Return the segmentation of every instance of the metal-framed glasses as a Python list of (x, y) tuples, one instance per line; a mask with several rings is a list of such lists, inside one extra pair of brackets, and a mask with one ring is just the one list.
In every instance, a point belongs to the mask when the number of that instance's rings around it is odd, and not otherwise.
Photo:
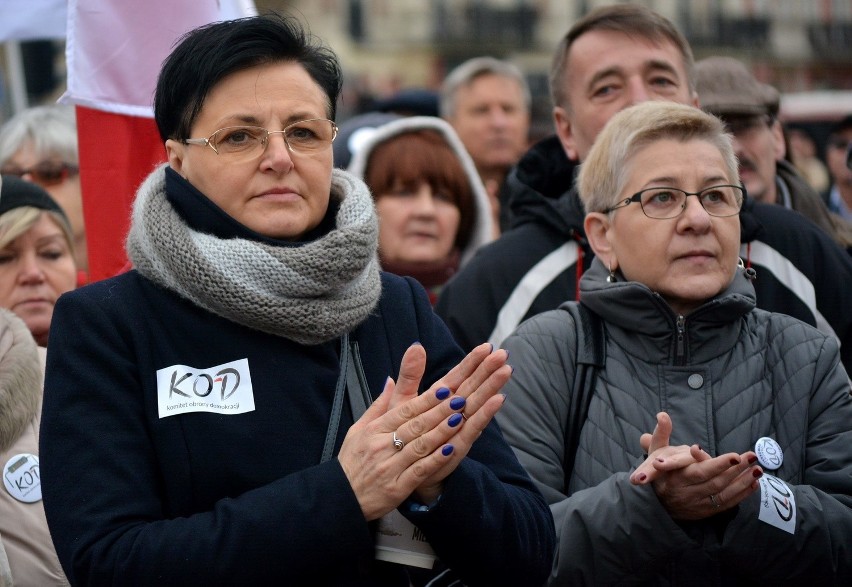
[(75, 175), (79, 172), (79, 166), (70, 163), (54, 161), (42, 161), (29, 168), (25, 169), (13, 164), (9, 164), (5, 165), (0, 168), (0, 174), (20, 177), (29, 176), (30, 181), (43, 187), (48, 187), (62, 183), (66, 178)]
[(338, 132), (338, 127), (332, 120), (316, 118), (293, 122), (280, 131), (273, 131), (257, 126), (232, 126), (219, 129), (206, 138), (189, 138), (182, 142), (189, 144), (209, 146), (214, 152), (236, 162), (249, 160), (260, 156), (265, 151), (271, 134), (281, 134), (289, 150), (294, 153), (310, 155), (324, 150), (330, 147)]
[(606, 209), (603, 213), (608, 213), (638, 201), (645, 216), (654, 219), (668, 219), (677, 217), (685, 210), (687, 196), (696, 196), (704, 209), (709, 215), (717, 217), (729, 217), (739, 214), (745, 195), (745, 190), (742, 186), (728, 185), (718, 185), (706, 188), (698, 192), (687, 192), (678, 188), (664, 187), (655, 187), (642, 190)]

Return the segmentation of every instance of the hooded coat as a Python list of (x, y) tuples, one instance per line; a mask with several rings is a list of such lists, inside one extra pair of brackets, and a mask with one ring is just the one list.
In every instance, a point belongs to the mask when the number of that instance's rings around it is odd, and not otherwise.
[(475, 214), (471, 236), (461, 253), (460, 268), (468, 262), (479, 248), (493, 240), (493, 220), (488, 196), (482, 181), (470, 156), (454, 130), (449, 124), (440, 118), (425, 116), (403, 117), (375, 128), (372, 135), (354, 152), (348, 171), (363, 179), (372, 152), (379, 145), (398, 135), (420, 130), (434, 130), (442, 136), (457, 156), (471, 185), (474, 201), (473, 209)]
[[(25, 455), (38, 455), (39, 428), (42, 397), (43, 365), (35, 342), (24, 322), (8, 310), (0, 309), (0, 463), (4, 477), (10, 476), (8, 467)], [(15, 585), (68, 585), (51, 541), (41, 500), (30, 503), (16, 499), (7, 488), (0, 488), (0, 585), (4, 585), (3, 558), (7, 559), (8, 566), (7, 573)]]

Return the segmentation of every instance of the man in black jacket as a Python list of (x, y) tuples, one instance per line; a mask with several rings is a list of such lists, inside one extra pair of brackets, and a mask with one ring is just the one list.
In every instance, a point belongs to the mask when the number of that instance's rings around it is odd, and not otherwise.
[[(582, 224), (585, 213), (573, 187), (574, 169), (588, 152), (595, 137), (612, 115), (630, 105), (649, 99), (663, 99), (698, 106), (692, 52), (686, 40), (667, 19), (640, 5), (622, 4), (599, 8), (579, 21), (567, 33), (555, 53), (550, 79), (556, 135), (535, 144), (508, 176), (514, 227), (484, 249), (443, 288), (436, 310), (464, 348), (469, 349), (486, 339), (497, 345), (523, 320), (576, 297), (580, 275), (590, 264), (592, 253), (586, 242)], [(741, 213), (742, 259), (757, 271), (755, 286), (759, 308), (789, 314), (834, 335), (841, 341), (844, 366), (852, 370), (852, 308), (845, 293), (852, 281), (852, 259), (826, 233), (800, 215), (783, 207), (747, 200)]]
[(743, 62), (730, 57), (717, 56), (704, 59), (696, 63), (697, 90), (702, 109), (723, 119), (734, 140), (735, 153), (738, 157), (740, 178), (750, 198), (762, 202), (781, 205), (804, 215), (827, 233), (843, 248), (852, 247), (852, 227), (843, 218), (831, 213), (820, 196), (785, 158), (787, 153), (783, 128), (778, 118), (780, 95), (773, 86), (759, 82)]

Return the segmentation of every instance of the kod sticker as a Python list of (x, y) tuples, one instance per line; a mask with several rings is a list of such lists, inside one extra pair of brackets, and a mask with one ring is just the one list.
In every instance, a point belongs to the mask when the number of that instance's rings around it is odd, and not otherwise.
[(42, 494), (40, 482), (39, 458), (32, 454), (17, 454), (7, 461), (4, 467), (4, 485), (9, 494), (17, 500), (26, 503), (34, 503), (42, 500)]
[(760, 493), (760, 501), (759, 520), (769, 524), (791, 534), (795, 534), (796, 522), (796, 505), (793, 491), (780, 479), (771, 475), (765, 474), (759, 479)]
[(255, 408), (251, 378), (247, 359), (242, 359), (212, 367), (201, 369), (184, 365), (175, 365), (156, 371), (159, 418), (193, 412), (207, 412), (230, 415), (253, 411)]
[(762, 437), (755, 443), (755, 452), (760, 463), (765, 469), (772, 470), (776, 470), (781, 467), (783, 460), (783, 452), (780, 446), (774, 439), (767, 437)]

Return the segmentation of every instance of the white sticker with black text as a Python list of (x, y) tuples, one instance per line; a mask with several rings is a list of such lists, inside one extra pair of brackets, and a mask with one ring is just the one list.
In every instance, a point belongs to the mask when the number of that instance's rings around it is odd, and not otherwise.
[(760, 502), (759, 519), (786, 532), (794, 535), (796, 526), (796, 507), (794, 493), (783, 480), (765, 473), (759, 480), (760, 492)]
[(40, 501), (42, 497), (40, 482), (40, 475), (39, 460), (37, 456), (29, 453), (22, 453), (11, 457), (5, 464), (3, 471), (3, 479), (5, 487), (9, 494), (17, 500), (24, 503), (34, 503)]
[(184, 365), (175, 365), (157, 370), (158, 413), (160, 418), (192, 412), (206, 412), (230, 415), (253, 411), (255, 408), (251, 378), (247, 359), (242, 359), (212, 367), (201, 369)]

